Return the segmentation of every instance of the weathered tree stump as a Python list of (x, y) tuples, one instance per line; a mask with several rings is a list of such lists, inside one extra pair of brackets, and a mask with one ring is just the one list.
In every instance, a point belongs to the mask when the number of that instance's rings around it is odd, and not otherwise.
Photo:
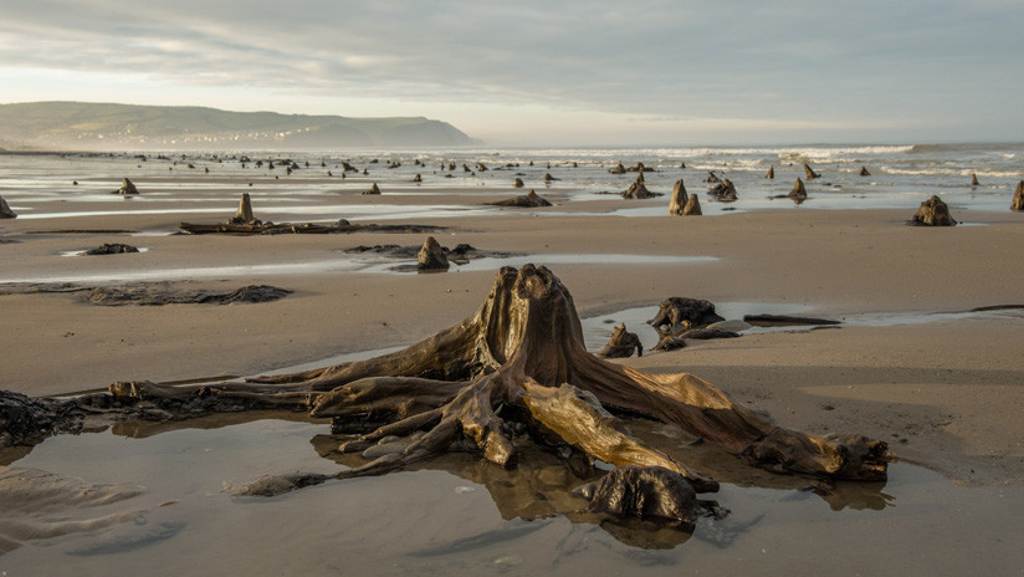
[(422, 183), (423, 179), (421, 175), (422, 174), (417, 173), (413, 178), (413, 182), (418, 184)]
[(971, 175), (971, 180), (970, 184), (972, 188), (980, 186), (980, 184), (976, 174), (972, 172)]
[(517, 196), (513, 198), (495, 202), (489, 204), (493, 206), (527, 208), (546, 207), (553, 206), (550, 202), (536, 193), (533, 189), (526, 195)]
[(919, 208), (908, 224), (916, 226), (954, 226), (958, 223), (951, 215), (947, 205), (936, 195), (934, 195), (927, 200), (921, 203)]
[(812, 168), (808, 163), (804, 163), (803, 166), (806, 180), (810, 181), (820, 177), (820, 174), (815, 172)]
[(632, 356), (634, 351), (638, 357), (643, 356), (643, 346), (638, 336), (634, 333), (628, 331), (624, 323), (619, 323), (613, 329), (608, 342), (597, 354), (601, 357), (606, 358), (627, 358)]
[(669, 210), (669, 215), (680, 216), (684, 214), (684, 209), (688, 202), (688, 196), (683, 179), (678, 179), (674, 185), (670, 195)]
[(738, 198), (737, 191), (731, 180), (726, 178), (718, 182), (709, 190), (708, 195), (719, 202), (735, 202)]
[(622, 193), (623, 198), (628, 199), (645, 199), (654, 198), (661, 195), (650, 191), (646, 188), (643, 172), (640, 172), (637, 177), (636, 181), (630, 185), (628, 189)]
[(867, 166), (862, 166), (861, 171), (860, 169), (859, 175), (862, 177), (866, 177), (871, 176), (871, 175), (870, 171), (865, 167)]
[[(449, 451), (471, 449), (496, 466), (514, 467), (519, 446), (529, 440), (569, 449), (618, 468), (590, 491), (593, 504), (597, 495), (648, 494), (631, 505), (621, 497), (599, 498), (594, 505), (624, 503), (618, 514), (679, 518), (691, 492), (715, 491), (719, 484), (705, 474), (630, 436), (613, 413), (638, 416), (676, 425), (686, 432), (739, 457), (747, 464), (769, 470), (836, 479), (885, 480), (888, 460), (886, 443), (859, 436), (813, 436), (777, 426), (764, 414), (735, 402), (708, 382), (689, 374), (649, 374), (590, 355), (585, 349), (582, 327), (569, 291), (548, 269), (527, 264), (520, 269), (502, 268), (479, 312), (460, 323), (403, 350), (375, 358), (291, 374), (252, 379), (247, 382), (221, 382), (183, 386), (160, 385), (144, 381), (113, 383), (108, 392), (60, 400), (26, 400), (3, 393), (0, 399), (14, 398), (10, 405), (0, 403), (0, 437), (8, 442), (32, 442), (34, 430), (57, 431), (72, 424), (86, 412), (110, 418), (182, 419), (209, 413), (253, 410), (306, 411), (313, 417), (333, 417), (336, 431), (364, 431), (338, 448), (346, 452), (364, 452), (384, 441), (398, 448), (372, 452), (370, 462), (331, 475), (302, 473), (266, 478), (236, 490), (236, 494), (272, 495), (326, 481), (383, 474), (409, 467)], [(636, 473), (625, 470), (631, 466), (646, 470)], [(654, 466), (670, 473), (652, 472)]]
[(683, 209), (683, 215), (686, 216), (702, 215), (702, 211), (699, 199), (695, 193), (688, 196), (686, 204)]
[(229, 222), (233, 224), (252, 224), (257, 225), (261, 223), (254, 215), (250, 195), (247, 193), (242, 193), (239, 206), (234, 216)]
[(1021, 180), (1018, 184), (1012, 198), (1011, 205), (1011, 210), (1016, 211), (1024, 211), (1024, 180)]
[(545, 173), (543, 179), (546, 183), (561, 180), (555, 177), (554, 177), (549, 173)]
[(85, 254), (90, 255), (108, 255), (115, 254), (136, 253), (140, 252), (138, 248), (134, 246), (121, 243), (106, 243), (95, 248), (87, 250)]
[(0, 195), (0, 219), (12, 219), (17, 218), (17, 214), (12, 210), (4, 198)]
[(765, 176), (766, 179), (774, 179), (775, 177), (774, 167), (775, 166), (771, 165), (768, 170)]
[(424, 271), (439, 271), (448, 270), (450, 265), (445, 251), (433, 236), (428, 236), (424, 242), (417, 255), (417, 269)]
[(124, 196), (131, 196), (138, 195), (139, 191), (131, 180), (127, 178), (123, 178), (122, 182), (120, 186), (117, 190), (113, 191), (113, 194), (116, 194)]
[(381, 191), (379, 187), (375, 181), (368, 190), (362, 192), (361, 195), (380, 195)]
[(795, 182), (793, 187), (788, 195), (789, 198), (799, 203), (807, 199), (808, 195), (803, 181), (798, 177)]
[(609, 169), (609, 173), (618, 175), (625, 174), (627, 171), (626, 167), (620, 162), (617, 165)]
[(524, 182), (521, 178), (517, 177), (516, 177), (513, 184), (514, 188), (522, 188), (525, 186)]

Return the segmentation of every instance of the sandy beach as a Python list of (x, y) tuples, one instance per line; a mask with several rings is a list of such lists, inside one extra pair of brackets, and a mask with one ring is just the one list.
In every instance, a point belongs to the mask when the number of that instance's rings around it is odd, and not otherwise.
[[(73, 203), (14, 201), (27, 217), (3, 222), (1, 247), (0, 347), (5, 353), (0, 388), (35, 395), (55, 395), (97, 389), (124, 380), (181, 381), (230, 375), (249, 376), (300, 365), (314, 366), (338, 355), (410, 345), (470, 316), (485, 298), (503, 258), (435, 274), (404, 274), (389, 270), (389, 261), (345, 253), (356, 245), (420, 245), (427, 235), (370, 233), (266, 236), (172, 235), (181, 221), (211, 223), (227, 220), (240, 193), (253, 191), (254, 210), (277, 221), (308, 222), (348, 213), (372, 221), (443, 226), (433, 234), (445, 247), (465, 243), (548, 266), (570, 291), (587, 330), (605, 331), (586, 319), (625, 321), (632, 332), (654, 334), (654, 330), (633, 317), (671, 296), (698, 297), (754, 313), (783, 307), (848, 323), (819, 330), (795, 329), (746, 334), (740, 338), (690, 342), (685, 349), (614, 361), (658, 373), (688, 372), (712, 382), (741, 403), (767, 411), (783, 426), (818, 434), (853, 431), (887, 441), (896, 460), (925, 467), (963, 486), (1010, 488), (1019, 500), (1024, 482), (1024, 428), (1018, 416), (1024, 401), (1024, 360), (1018, 352), (1024, 318), (1015, 313), (947, 315), (982, 307), (1023, 304), (1024, 265), (1017, 248), (1024, 242), (1024, 217), (1008, 211), (958, 210), (955, 215), (968, 224), (950, 228), (907, 227), (905, 222), (915, 208), (814, 209), (814, 204), (680, 218), (662, 215), (666, 197), (629, 204), (652, 209), (651, 217), (615, 214), (629, 202), (613, 197), (575, 201), (570, 184), (538, 190), (557, 205), (548, 209), (499, 209), (482, 204), (522, 193), (510, 187), (461, 183), (454, 188), (433, 177), (429, 189), (382, 182), (385, 194), (372, 199), (358, 194), (367, 182), (345, 182), (343, 190), (282, 203), (289, 190), (325, 186), (323, 178), (297, 179), (285, 185), (239, 177), (137, 178), (140, 200), (101, 197)], [(35, 292), (56, 282), (86, 287), (145, 283), (175, 290), (231, 290), (250, 284), (274, 285), (295, 292), (276, 302), (231, 305), (95, 306), (85, 301), (88, 292)], [(102, 243), (125, 243), (146, 249), (142, 253), (104, 256), (71, 255)], [(685, 177), (692, 193), (704, 195), (695, 170)]]

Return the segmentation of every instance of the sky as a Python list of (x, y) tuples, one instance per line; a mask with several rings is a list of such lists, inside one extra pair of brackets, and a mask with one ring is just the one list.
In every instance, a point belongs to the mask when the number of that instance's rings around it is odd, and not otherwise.
[(224, 109), (363, 116), (424, 116), (448, 121), (474, 137), (496, 145), (689, 145), (835, 142), (894, 143), (1024, 141), (1024, 0), (770, 1), (707, 0), (559, 1), (418, 0), (414, 1), (276, 0), (76, 0), (0, 0), (0, 102), (58, 100), (211, 106)]

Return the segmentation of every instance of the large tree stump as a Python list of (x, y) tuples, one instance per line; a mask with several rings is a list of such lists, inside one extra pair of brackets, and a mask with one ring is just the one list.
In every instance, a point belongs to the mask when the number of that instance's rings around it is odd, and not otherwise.
[(424, 242), (417, 255), (417, 269), (427, 271), (439, 271), (448, 270), (450, 265), (445, 251), (433, 236), (428, 236)]
[(1024, 180), (1021, 180), (1018, 184), (1012, 198), (1011, 205), (1011, 210), (1016, 211), (1024, 211)]
[(239, 206), (234, 216), (229, 222), (232, 224), (243, 224), (258, 225), (261, 221), (255, 218), (252, 207), (250, 195), (247, 193), (242, 193)]
[[(585, 350), (582, 327), (569, 291), (548, 269), (527, 264), (520, 269), (503, 267), (477, 314), (401, 351), (362, 361), (242, 382), (219, 382), (190, 386), (173, 386), (142, 382), (114, 383), (106, 394), (88, 395), (64, 401), (49, 400), (46, 410), (20, 409), (24, 401), (14, 401), (12, 411), (21, 416), (19, 432), (31, 427), (37, 411), (53, 428), (60, 415), (79, 407), (97, 414), (163, 419), (186, 418), (212, 412), (235, 412), (257, 409), (307, 411), (312, 417), (333, 417), (336, 430), (363, 431), (338, 449), (374, 457), (368, 463), (330, 475), (300, 473), (266, 479), (240, 489), (241, 494), (273, 494), (329, 480), (382, 474), (421, 463), (445, 452), (470, 448), (496, 466), (509, 467), (516, 463), (517, 447), (530, 438), (545, 445), (559, 444), (616, 467), (662, 468), (668, 473), (642, 472), (641, 478), (657, 477), (650, 491), (665, 503), (643, 513), (674, 510), (672, 503), (686, 503), (689, 491), (715, 491), (718, 484), (705, 474), (628, 435), (615, 413), (644, 417), (671, 424), (756, 466), (770, 470), (839, 479), (882, 480), (887, 474), (887, 444), (857, 436), (824, 438), (781, 428), (763, 414), (736, 402), (706, 381), (690, 374), (649, 374), (598, 358)], [(617, 493), (616, 487), (636, 486), (633, 473), (609, 476), (600, 492)], [(0, 411), (0, 423), (11, 422), (6, 413)]]
[(682, 216), (684, 213), (684, 209), (688, 201), (688, 195), (684, 183), (682, 179), (678, 179), (674, 185), (670, 196), (669, 211), (669, 215), (678, 216)]

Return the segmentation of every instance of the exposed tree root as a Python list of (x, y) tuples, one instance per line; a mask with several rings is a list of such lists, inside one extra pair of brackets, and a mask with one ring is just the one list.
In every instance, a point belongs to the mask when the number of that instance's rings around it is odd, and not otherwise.
[[(831, 478), (878, 480), (886, 477), (887, 449), (885, 443), (860, 437), (822, 438), (777, 427), (767, 417), (733, 401), (709, 383), (689, 374), (652, 375), (606, 361), (585, 351), (581, 325), (570, 293), (547, 268), (527, 265), (520, 269), (502, 268), (487, 299), (475, 316), (401, 351), (371, 359), (309, 371), (233, 382), (177, 387), (144, 382), (114, 383), (108, 393), (61, 401), (61, 407), (154, 420), (181, 419), (213, 412), (232, 412), (262, 409), (309, 412), (314, 417), (333, 417), (336, 431), (362, 433), (338, 447), (342, 452), (360, 452), (371, 461), (332, 476), (301, 474), (267, 479), (239, 490), (244, 494), (271, 494), (331, 479), (381, 474), (417, 464), (449, 451), (472, 450), (501, 468), (515, 465), (518, 445), (525, 438), (582, 452), (591, 459), (621, 467), (657, 468), (665, 473), (643, 472), (661, 479), (655, 487), (677, 486), (663, 475), (676, 475), (699, 492), (716, 490), (716, 481), (627, 434), (612, 413), (628, 414), (673, 424), (688, 434), (718, 446), (759, 468)], [(715, 313), (705, 307), (683, 308), (680, 301), (660, 315), (679, 325), (687, 316), (708, 318)]]

